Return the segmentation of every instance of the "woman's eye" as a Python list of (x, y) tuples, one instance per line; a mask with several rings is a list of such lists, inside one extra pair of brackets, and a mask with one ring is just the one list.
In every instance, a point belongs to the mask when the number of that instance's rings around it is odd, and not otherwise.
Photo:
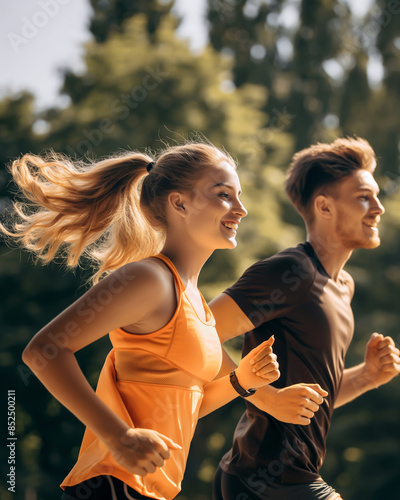
[(219, 193), (219, 197), (220, 196), (224, 198), (229, 198), (229, 194), (225, 192), (221, 192), (223, 193)]

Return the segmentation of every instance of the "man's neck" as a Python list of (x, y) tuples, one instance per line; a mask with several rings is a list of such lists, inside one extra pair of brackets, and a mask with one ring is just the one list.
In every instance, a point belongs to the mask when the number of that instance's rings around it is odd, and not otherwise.
[(322, 235), (309, 232), (307, 235), (307, 240), (311, 245), (319, 260), (330, 277), (335, 281), (337, 281), (339, 275), (344, 266), (352, 254), (352, 249), (345, 248), (330, 235)]

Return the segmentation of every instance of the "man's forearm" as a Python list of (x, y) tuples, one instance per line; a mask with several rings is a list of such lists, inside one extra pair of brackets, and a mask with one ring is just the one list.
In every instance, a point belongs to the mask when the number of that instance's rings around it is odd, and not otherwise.
[(335, 409), (354, 400), (359, 396), (372, 389), (377, 387), (374, 383), (372, 378), (370, 377), (365, 369), (365, 363), (361, 363), (361, 364), (348, 369), (345, 368), (342, 381), (338, 396), (335, 403)]

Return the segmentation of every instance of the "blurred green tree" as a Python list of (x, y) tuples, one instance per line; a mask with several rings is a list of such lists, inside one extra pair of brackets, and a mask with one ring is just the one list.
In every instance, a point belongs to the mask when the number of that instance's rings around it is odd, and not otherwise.
[(294, 118), (287, 130), (295, 135), (295, 150), (305, 147), (320, 134), (324, 117), (330, 112), (332, 99), (332, 82), (323, 65), (327, 61), (331, 62), (340, 55), (342, 47), (341, 40), (349, 25), (350, 12), (346, 6), (335, 0), (321, 2), (317, 0), (298, 2), (279, 0), (271, 2), (264, 2), (260, 0), (235, 2), (209, 0), (210, 42), (218, 51), (230, 51), (235, 55), (234, 82), (239, 87), (249, 82), (264, 85), (270, 94), (264, 110), (272, 117), (275, 110), (287, 110)]
[(168, 0), (161, 2), (157, 0), (138, 0), (134, 1), (124, 0), (89, 0), (93, 9), (93, 14), (90, 24), (90, 30), (93, 34), (97, 42), (104, 42), (111, 34), (122, 32), (122, 26), (124, 21), (137, 14), (141, 13), (146, 15), (147, 31), (150, 38), (155, 42), (153, 36), (157, 29), (163, 17), (169, 13), (173, 4), (173, 0)]

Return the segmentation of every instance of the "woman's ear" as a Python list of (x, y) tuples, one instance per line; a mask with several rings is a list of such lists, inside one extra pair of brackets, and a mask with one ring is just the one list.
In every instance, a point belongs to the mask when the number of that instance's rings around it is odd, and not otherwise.
[(180, 215), (186, 217), (185, 200), (183, 194), (178, 192), (171, 192), (168, 196), (168, 203), (174, 212)]

